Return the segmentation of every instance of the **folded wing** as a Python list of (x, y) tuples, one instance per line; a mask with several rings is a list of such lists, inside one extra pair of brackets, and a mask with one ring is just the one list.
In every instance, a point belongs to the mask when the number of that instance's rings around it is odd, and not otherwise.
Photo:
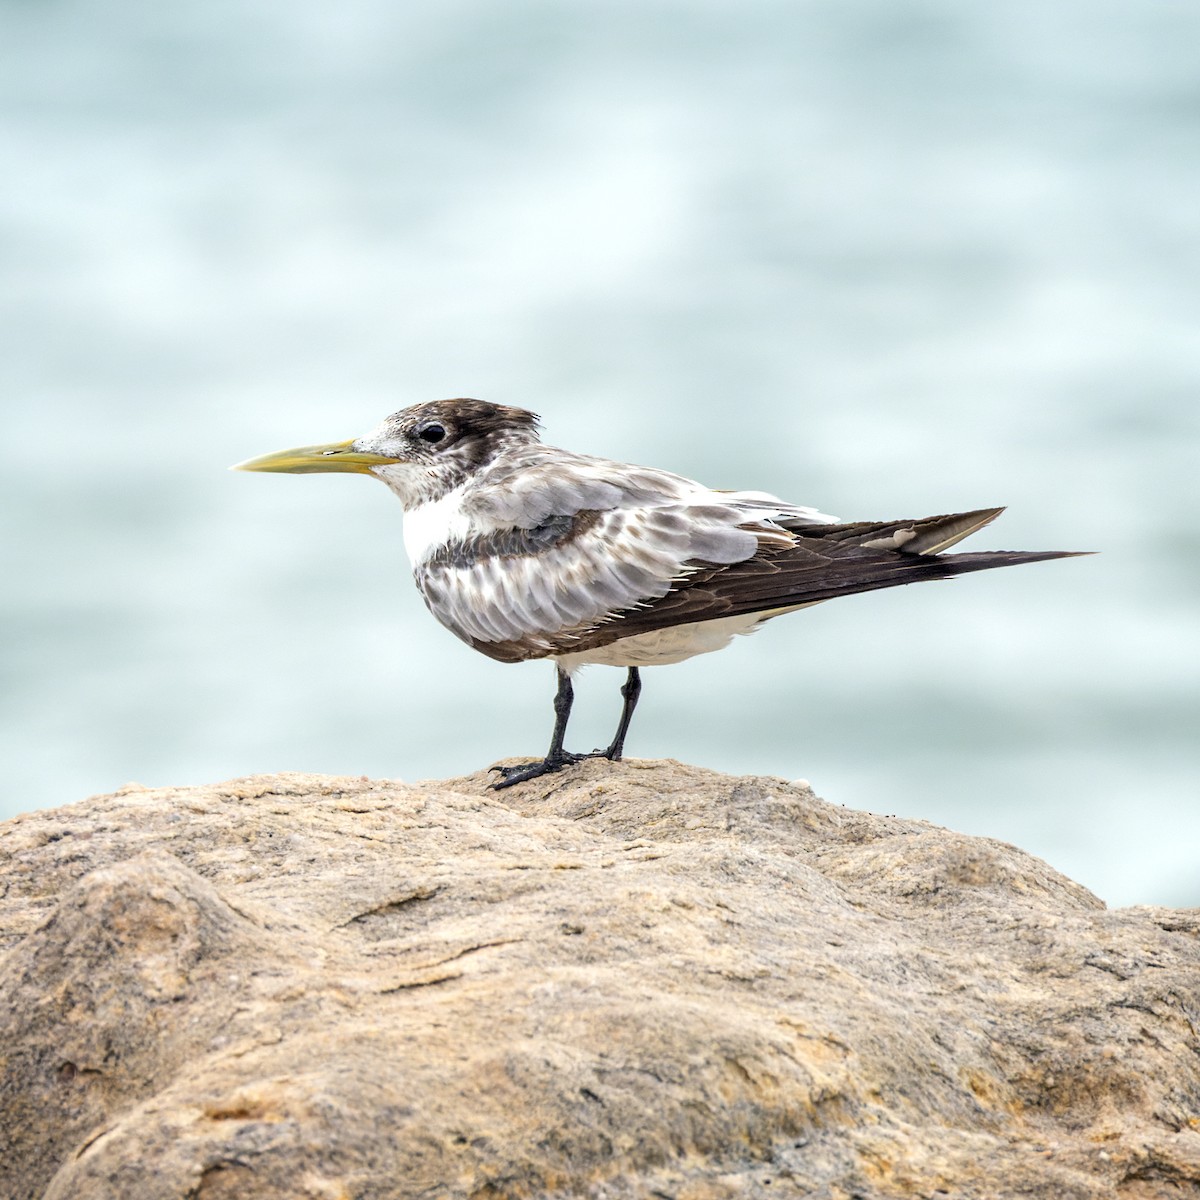
[(909, 521), (839, 524), (812, 509), (789, 505), (761, 493), (714, 492), (676, 475), (580, 457), (575, 471), (564, 474), (561, 459), (552, 478), (536, 479), (533, 467), (506, 480), (487, 479), (471, 527), (487, 531), (440, 546), (415, 566), (416, 581), (432, 613), (449, 629), (478, 650), (503, 662), (577, 653), (672, 626), (747, 614), (779, 611), (840, 596), (990, 568), (1065, 556), (1063, 552), (998, 552), (944, 556), (941, 552), (993, 520), (1003, 510), (996, 508)]

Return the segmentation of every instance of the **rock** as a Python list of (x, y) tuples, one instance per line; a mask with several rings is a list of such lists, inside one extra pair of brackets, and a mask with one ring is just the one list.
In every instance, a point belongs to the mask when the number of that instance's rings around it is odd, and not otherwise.
[(388, 1200), (411, 1197), (673, 1197), (679, 1200), (780, 1197), (1180, 1197), (1200, 1187), (1200, 913), (1147, 908), (1110, 912), (1091, 894), (1017, 848), (916, 823), (843, 810), (777, 778), (731, 778), (668, 762), (591, 763), (496, 794), (481, 776), (421, 785), (300, 775), (263, 776), (210, 787), (125, 791), (0, 825), (0, 1195), (17, 1200)]

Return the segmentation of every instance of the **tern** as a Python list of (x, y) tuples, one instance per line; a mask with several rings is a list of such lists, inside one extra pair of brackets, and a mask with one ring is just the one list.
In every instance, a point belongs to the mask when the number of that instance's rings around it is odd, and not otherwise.
[[(288, 450), (238, 463), (238, 470), (293, 473), (344, 472), (374, 475), (398, 496), (404, 507), (404, 540), (418, 590), (436, 619), (469, 646), (503, 663), (549, 658), (556, 666), (555, 722), (549, 751), (542, 760), (494, 768), (497, 789), (542, 776), (589, 757), (620, 760), (641, 687), (640, 667), (675, 663), (722, 648), (772, 618), (836, 597), (993, 568), (1074, 556), (1066, 551), (943, 553), (996, 518), (1002, 507), (916, 519), (849, 523), (759, 491), (720, 491), (674, 473), (546, 446), (540, 442), (536, 413), (472, 399), (450, 399), (406, 407), (355, 440)], [(563, 749), (576, 670), (587, 663), (626, 668), (622, 712), (608, 748), (581, 755)]]

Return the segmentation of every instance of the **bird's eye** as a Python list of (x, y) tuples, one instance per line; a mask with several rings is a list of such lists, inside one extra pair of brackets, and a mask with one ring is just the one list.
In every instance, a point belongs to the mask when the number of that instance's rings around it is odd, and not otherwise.
[(418, 431), (418, 436), (423, 440), (431, 444), (435, 444), (443, 440), (446, 434), (445, 428), (439, 424), (434, 423), (425, 426)]

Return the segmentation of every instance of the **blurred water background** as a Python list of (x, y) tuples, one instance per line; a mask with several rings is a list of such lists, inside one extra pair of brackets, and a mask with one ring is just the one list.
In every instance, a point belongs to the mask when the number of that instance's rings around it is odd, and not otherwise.
[[(229, 463), (282, 447), (355, 436), (409, 402), (465, 394), (536, 409), (553, 443), (678, 470), (716, 486), (763, 488), (854, 520), (1011, 505), (978, 547), (1099, 549), (1103, 555), (851, 598), (779, 622), (721, 654), (648, 674), (629, 753), (809, 780), (826, 799), (1016, 841), (1116, 903), (1200, 904), (1200, 558), (1200, 7), (1182, 2), (883, 0), (384, 3), (6, 0), (0, 6), (0, 395), (4, 399), (2, 815), (72, 801), (128, 783), (173, 786), (283, 769), (417, 779), (461, 774), (511, 754), (542, 754), (551, 729), (551, 668), (492, 664), (437, 628), (411, 587), (395, 499), (362, 478), (230, 475)], [(596, 667), (583, 675), (570, 745), (606, 744), (618, 712), (620, 673)]]

